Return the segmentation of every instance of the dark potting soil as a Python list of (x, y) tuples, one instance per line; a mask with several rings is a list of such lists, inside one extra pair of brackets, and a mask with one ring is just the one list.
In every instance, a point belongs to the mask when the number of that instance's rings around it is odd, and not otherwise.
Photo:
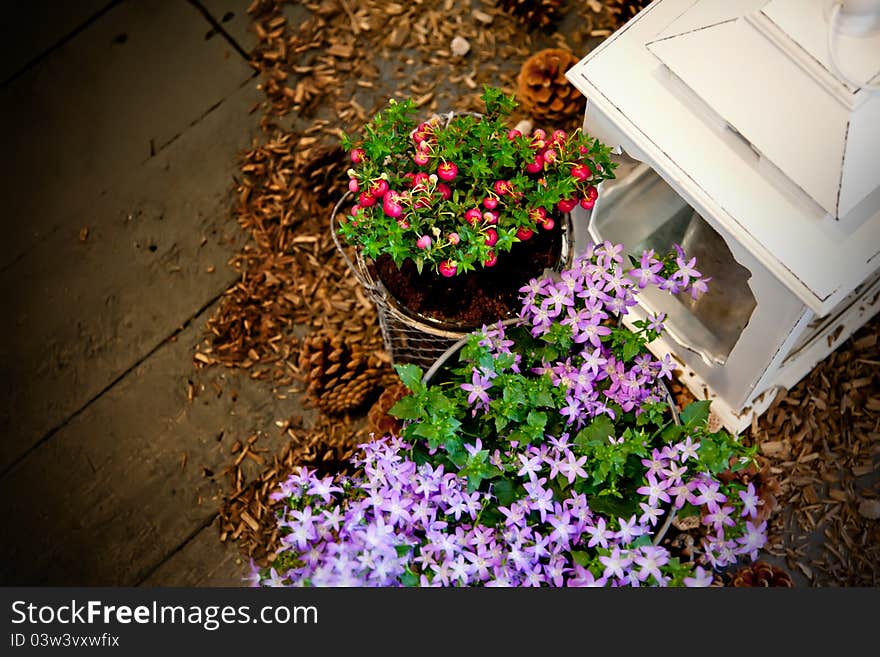
[(468, 330), (516, 316), (520, 308), (519, 289), (531, 279), (542, 275), (545, 269), (557, 268), (562, 257), (562, 230), (558, 222), (557, 227), (550, 231), (537, 230), (531, 239), (513, 244), (510, 252), (500, 252), (496, 266), (489, 268), (479, 267), (473, 271), (447, 278), (427, 269), (419, 274), (414, 263), (408, 258), (399, 269), (388, 254), (383, 255), (370, 265), (370, 274), (379, 279), (395, 299), (409, 312), (438, 322), (453, 330)]

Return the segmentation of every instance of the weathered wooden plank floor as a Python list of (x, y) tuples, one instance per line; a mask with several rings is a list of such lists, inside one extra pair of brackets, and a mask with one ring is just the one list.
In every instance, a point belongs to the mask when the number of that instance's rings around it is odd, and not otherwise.
[[(245, 377), (219, 370), (194, 371), (191, 356), (212, 306), (235, 277), (226, 264), (242, 239), (229, 210), (236, 156), (258, 132), (258, 114), (248, 111), (261, 98), (243, 54), (249, 46), (245, 0), (101, 2), (70, 3), (55, 17), (56, 2), (36, 1), (7, 22), (20, 28), (5, 35), (0, 110), (6, 129), (2, 188), (4, 240), (0, 240), (0, 298), (4, 299), (0, 339), (0, 491), (7, 526), (0, 550), (0, 584), (183, 585), (240, 584), (243, 570), (234, 548), (219, 544), (214, 526), (222, 473), (232, 441), (301, 410)], [(203, 392), (192, 402), (187, 398), (188, 380)], [(213, 393), (212, 381), (219, 381), (236, 395)]]

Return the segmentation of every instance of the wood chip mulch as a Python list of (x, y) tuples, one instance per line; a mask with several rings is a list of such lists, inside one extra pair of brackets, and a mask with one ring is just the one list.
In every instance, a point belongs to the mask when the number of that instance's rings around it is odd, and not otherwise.
[[(483, 83), (514, 93), (520, 68), (531, 55), (545, 48), (563, 48), (582, 56), (628, 18), (640, 3), (616, 0), (571, 3), (541, 30), (532, 28), (490, 0), (414, 0), (410, 2), (323, 0), (287, 3), (276, 0), (255, 0), (248, 10), (259, 42), (251, 55), (266, 100), (260, 104), (262, 134), (241, 157), (233, 210), (249, 242), (230, 262), (240, 279), (224, 296), (207, 325), (207, 337), (193, 357), (197, 366), (221, 365), (245, 371), (268, 386), (299, 385), (304, 394), (312, 384), (312, 406), (328, 393), (326, 372), (319, 387), (309, 379), (311, 358), (301, 360), (303, 345), (340, 335), (371, 363), (370, 368), (349, 367), (365, 381), (373, 376), (371, 393), (380, 399), (370, 414), (327, 415), (338, 406), (328, 402), (310, 427), (295, 418), (280, 428), (291, 440), (275, 455), (263, 451), (258, 433), (234, 445), (227, 470), (229, 488), (221, 509), (221, 540), (235, 540), (242, 555), (264, 566), (277, 546), (271, 492), (298, 464), (338, 472), (356, 444), (368, 438), (370, 429), (390, 427), (382, 411), (399, 394), (384, 351), (374, 310), (336, 250), (329, 232), (329, 212), (345, 190), (346, 160), (338, 145), (341, 130), (353, 134), (392, 97), (413, 97), (424, 111), (477, 110)], [(878, 472), (880, 453), (880, 353), (877, 340), (880, 324), (876, 318), (774, 405), (743, 439), (759, 442), (764, 466), (755, 476), (766, 482), (780, 510), (771, 516), (771, 551), (814, 585), (877, 585), (880, 542)], [(319, 359), (338, 358), (324, 348)], [(260, 469), (243, 468), (247, 460)]]
[(815, 367), (813, 371), (792, 389), (778, 396), (750, 433), (751, 440), (756, 441), (782, 486), (778, 500), (782, 511), (772, 518), (770, 553), (785, 558), (790, 568), (798, 570), (811, 584), (819, 586), (880, 586), (880, 339), (880, 319), (879, 315), (855, 333), (844, 345)]

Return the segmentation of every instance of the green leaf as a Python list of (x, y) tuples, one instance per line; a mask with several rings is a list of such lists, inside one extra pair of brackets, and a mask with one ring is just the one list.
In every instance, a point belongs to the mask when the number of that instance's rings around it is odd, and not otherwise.
[(547, 422), (547, 414), (539, 411), (529, 411), (527, 418), (527, 425), (537, 430), (543, 430)]
[(634, 495), (629, 499), (618, 499), (608, 496), (599, 496), (597, 495), (590, 498), (590, 509), (595, 513), (599, 513), (616, 517), (620, 517), (627, 518), (636, 512), (637, 505), (637, 499)]
[(678, 441), (684, 430), (683, 426), (673, 424), (668, 426), (662, 431), (661, 436), (664, 442), (668, 444), (671, 444)]
[(403, 575), (402, 574), (400, 580), (404, 587), (417, 587), (419, 584), (419, 579), (410, 569), (408, 565)]
[(417, 419), (422, 417), (422, 408), (416, 397), (412, 396), (408, 396), (401, 399), (392, 406), (388, 412), (390, 415), (399, 419)]
[(591, 557), (587, 552), (583, 551), (572, 550), (570, 553), (572, 558), (574, 562), (582, 567), (587, 567), (591, 561)]
[(507, 506), (514, 502), (517, 498), (514, 485), (509, 479), (500, 479), (493, 484), (493, 490), (498, 502), (502, 506)]
[(423, 373), (422, 369), (418, 366), (413, 364), (395, 364), (394, 367), (403, 384), (413, 392), (418, 392), (425, 387), (422, 383)]
[(592, 423), (580, 431), (578, 433), (574, 440), (574, 444), (579, 454), (589, 454), (594, 446), (598, 445), (607, 444), (609, 436), (614, 436), (614, 426), (610, 418), (604, 414), (594, 419)]
[(625, 361), (629, 361), (637, 355), (638, 355), (641, 350), (641, 345), (637, 341), (633, 340), (629, 340), (624, 343), (622, 352), (623, 360)]
[(444, 446), (447, 453), (450, 459), (456, 466), (461, 467), (467, 462), (467, 455), (464, 449), (461, 439), (457, 437), (453, 437), (446, 440)]
[(679, 416), (683, 424), (701, 423), (708, 420), (711, 400), (703, 400), (690, 403), (683, 410)]

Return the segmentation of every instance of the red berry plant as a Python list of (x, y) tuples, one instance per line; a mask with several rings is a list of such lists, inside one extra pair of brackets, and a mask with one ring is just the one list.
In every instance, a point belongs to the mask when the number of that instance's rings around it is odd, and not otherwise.
[(490, 267), (517, 242), (529, 240), (537, 230), (561, 230), (559, 215), (570, 212), (579, 204), (588, 210), (596, 202), (598, 182), (613, 177), (614, 164), (609, 159), (610, 148), (579, 130), (572, 132), (535, 130), (527, 136), (505, 124), (517, 103), (497, 89), (485, 86), (482, 97), (486, 110), (482, 115), (455, 113), (418, 122), (414, 116), (418, 110), (411, 98), (400, 102), (393, 100), (367, 124), (359, 144), (344, 136), (343, 145), (350, 152), (349, 189), (356, 200), (348, 215), (339, 221), (339, 233), (349, 242), (361, 246), (364, 256), (374, 258), (388, 253), (398, 267), (411, 258), (420, 273), (426, 265), (447, 278), (482, 267)]

